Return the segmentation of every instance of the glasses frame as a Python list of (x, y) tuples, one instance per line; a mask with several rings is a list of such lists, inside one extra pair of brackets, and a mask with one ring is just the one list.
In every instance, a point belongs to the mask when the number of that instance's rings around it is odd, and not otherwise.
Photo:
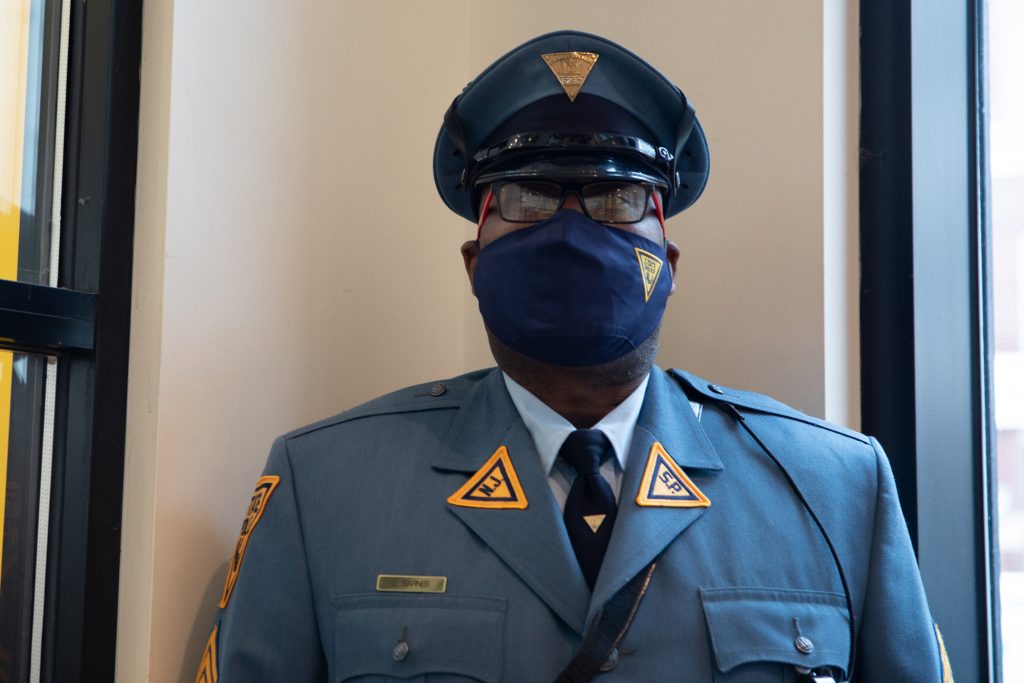
[[(511, 184), (528, 183), (545, 184), (559, 187), (563, 193), (551, 216), (563, 208), (566, 198), (570, 194), (575, 194), (578, 200), (581, 211), (588, 217), (603, 224), (614, 225), (630, 225), (638, 223), (646, 218), (652, 194), (656, 188), (654, 184), (646, 182), (626, 179), (605, 179), (582, 183), (563, 183), (551, 180), (522, 179), (497, 181), (491, 184), (490, 189), (495, 206), (499, 215), (505, 222), (521, 224), (536, 223), (551, 217), (542, 218), (535, 220), (514, 220), (506, 217), (501, 207), (500, 193), (502, 188)], [(645, 190), (644, 209), (639, 218), (629, 221), (613, 221), (599, 220), (591, 215), (583, 196), (583, 190), (592, 185), (615, 183), (641, 186)]]

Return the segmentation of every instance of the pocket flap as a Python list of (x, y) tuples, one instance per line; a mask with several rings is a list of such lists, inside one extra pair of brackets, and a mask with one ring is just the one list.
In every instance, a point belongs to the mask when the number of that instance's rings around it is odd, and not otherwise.
[(728, 588), (700, 590), (701, 600), (718, 669), (724, 673), (742, 664), (769, 661), (816, 669), (827, 666), (844, 673), (848, 664), (850, 639), (848, 618), (843, 595), (825, 592), (782, 589)]
[[(336, 614), (335, 646), (336, 680), (346, 680), (357, 676), (375, 674), (401, 678), (440, 673), (464, 676), (483, 681), (501, 680), (503, 665), (504, 623), (506, 607), (504, 599), (424, 594), (390, 595), (375, 593), (333, 597)], [(403, 657), (395, 657), (395, 649), (404, 634), (408, 648)]]

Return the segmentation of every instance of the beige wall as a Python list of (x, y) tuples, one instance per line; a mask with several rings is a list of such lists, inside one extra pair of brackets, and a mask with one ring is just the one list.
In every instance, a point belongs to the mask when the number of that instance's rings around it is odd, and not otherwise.
[(145, 6), (137, 227), (118, 655), (118, 681), (190, 681), (214, 614), (225, 565), (249, 494), (273, 436), (388, 390), (491, 363), (457, 252), (471, 227), (442, 207), (429, 173), (432, 147), (443, 110), (466, 82), (501, 53), (537, 33), (571, 26), (607, 35), (634, 49), (664, 70), (693, 100), (710, 138), (712, 178), (703, 200), (668, 226), (683, 249), (679, 288), (666, 317), (662, 364), (681, 365), (725, 383), (766, 391), (809, 411), (856, 424), (855, 305), (855, 135), (856, 3), (851, 0), (636, 2), (311, 2), (196, 2), (148, 0)]

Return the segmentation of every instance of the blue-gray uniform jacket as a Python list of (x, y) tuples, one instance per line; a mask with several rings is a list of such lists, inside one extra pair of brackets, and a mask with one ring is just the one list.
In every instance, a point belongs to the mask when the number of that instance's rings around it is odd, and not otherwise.
[[(579, 649), (586, 626), (605, 602), (657, 557), (656, 568), (611, 670), (597, 676), (600, 681), (795, 681), (796, 667), (848, 669), (850, 635), (845, 592), (827, 542), (784, 475), (721, 402), (733, 404), (788, 472), (827, 532), (845, 572), (856, 625), (856, 681), (942, 681), (944, 672), (941, 653), (886, 457), (875, 440), (805, 415), (762, 395), (715, 387), (690, 374), (653, 369), (624, 472), (617, 519), (593, 595), (586, 586), (529, 434), (495, 369), (398, 391), (277, 439), (247, 514), (199, 677), (224, 683), (263, 681), (552, 681)], [(690, 486), (711, 502), (690, 507), (661, 506), (644, 476), (648, 463), (663, 451), (679, 466)], [(485, 498), (506, 478), (495, 507), (473, 505)]]

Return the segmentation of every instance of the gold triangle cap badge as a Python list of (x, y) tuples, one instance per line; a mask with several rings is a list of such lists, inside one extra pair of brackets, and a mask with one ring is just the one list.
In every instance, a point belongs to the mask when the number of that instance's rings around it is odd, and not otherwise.
[(654, 290), (661, 272), (663, 264), (662, 260), (653, 254), (635, 246), (635, 251), (639, 264), (644, 287), (645, 303), (649, 301)]
[(607, 516), (606, 514), (596, 514), (594, 515), (584, 515), (583, 519), (593, 533), (597, 533)]
[(598, 53), (574, 51), (542, 54), (543, 59), (559, 82), (569, 99), (574, 103), (575, 99), (599, 57)]
[(513, 465), (506, 447), (502, 444), (479, 470), (461, 487), (447, 499), (448, 503), (456, 506), (491, 509), (524, 509), (528, 507), (528, 502)]
[(710, 507), (710, 501), (669, 455), (660, 443), (656, 442), (651, 448), (636, 500), (637, 505), (649, 507)]

